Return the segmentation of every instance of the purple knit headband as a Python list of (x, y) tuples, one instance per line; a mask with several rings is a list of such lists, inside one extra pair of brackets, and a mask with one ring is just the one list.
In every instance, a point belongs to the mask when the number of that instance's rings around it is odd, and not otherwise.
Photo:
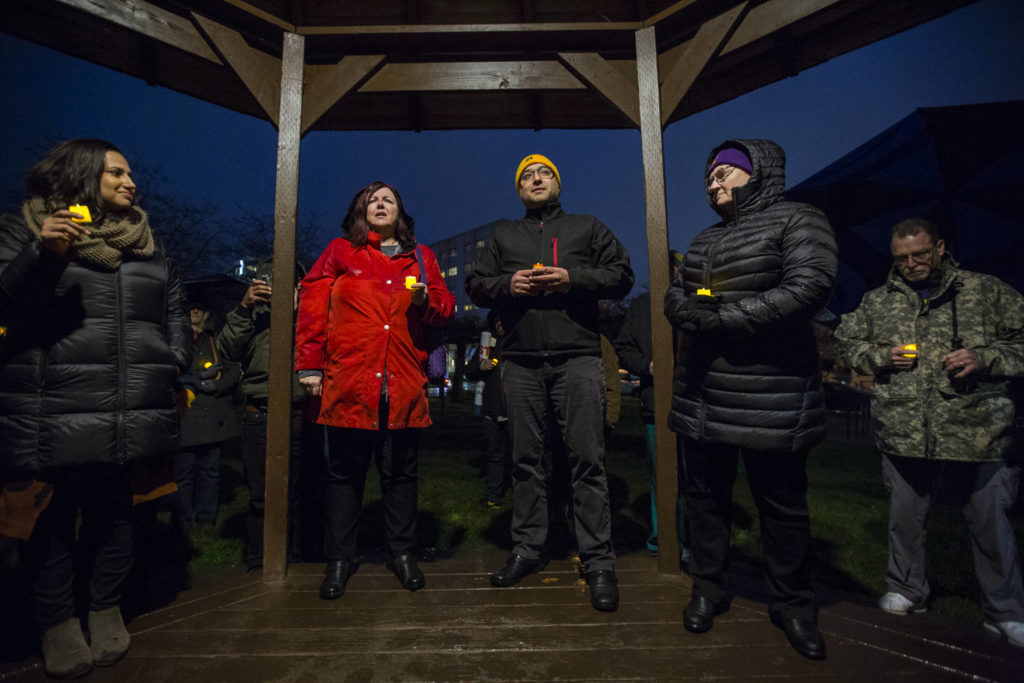
[(712, 162), (708, 165), (707, 172), (709, 172), (719, 165), (727, 164), (742, 169), (748, 173), (752, 173), (753, 167), (751, 160), (743, 151), (735, 148), (726, 148), (719, 151)]

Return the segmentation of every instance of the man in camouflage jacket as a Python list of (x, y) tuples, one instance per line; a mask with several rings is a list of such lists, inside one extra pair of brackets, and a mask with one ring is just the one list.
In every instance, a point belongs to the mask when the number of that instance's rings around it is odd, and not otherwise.
[(932, 494), (942, 485), (962, 507), (971, 533), (975, 568), (983, 596), (986, 629), (1005, 635), (1012, 644), (1024, 647), (1024, 592), (1014, 536), (1006, 512), (1016, 498), (1020, 470), (1004, 463), (1012, 441), (1013, 403), (1008, 393), (1008, 378), (1024, 376), (1024, 296), (994, 277), (958, 269), (933, 224), (913, 218), (893, 227), (891, 246), (894, 264), (886, 285), (867, 293), (858, 309), (843, 317), (836, 334), (851, 365), (860, 372), (874, 375), (871, 410), (877, 446), (882, 455), (884, 481), (890, 493), (889, 558), (886, 578), (888, 591), (879, 601), (880, 609), (899, 614), (925, 610), (929, 591), (924, 562), (924, 523)]

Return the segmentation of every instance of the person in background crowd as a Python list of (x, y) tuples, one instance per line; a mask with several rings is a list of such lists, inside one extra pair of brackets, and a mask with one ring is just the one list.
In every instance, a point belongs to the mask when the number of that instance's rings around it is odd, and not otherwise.
[(192, 301), (189, 306), (194, 352), (189, 374), (195, 387), (195, 397), (182, 419), (181, 434), (181, 448), (175, 460), (174, 470), (178, 491), (170, 496), (172, 515), (181, 529), (186, 531), (192, 527), (193, 519), (200, 529), (213, 529), (217, 516), (220, 460), (222, 444), (238, 432), (233, 414), (232, 400), (241, 376), (239, 364), (222, 362), (215, 348), (212, 323), (209, 306), (202, 302)]
[(816, 340), (811, 321), (829, 300), (837, 270), (837, 249), (829, 220), (815, 207), (785, 200), (785, 155), (779, 145), (767, 140), (730, 140), (714, 148), (704, 169), (706, 195), (722, 220), (698, 234), (685, 254), (682, 275), (673, 282), (665, 298), (665, 313), (678, 338), (669, 427), (682, 437), (687, 476), (686, 497), (693, 592), (683, 615), (684, 628), (696, 634), (711, 629), (715, 615), (727, 609), (727, 565), (731, 528), (731, 501), (738, 460), (742, 455), (750, 487), (759, 512), (766, 569), (770, 590), (769, 612), (772, 623), (783, 629), (793, 649), (809, 659), (824, 659), (827, 649), (816, 623), (817, 609), (811, 582), (811, 533), (806, 497), (806, 460), (811, 448), (826, 437), (827, 425)]
[(380, 476), (386, 533), (391, 567), (404, 588), (414, 592), (426, 584), (415, 553), (418, 449), (421, 430), (431, 424), (426, 393), (427, 377), (426, 328), (448, 325), (454, 313), (454, 298), (445, 285), (433, 251), (415, 242), (414, 223), (395, 188), (377, 180), (356, 193), (342, 222), (343, 237), (332, 240), (303, 281), (296, 332), (295, 367), (304, 389), (321, 400), (318, 422), (327, 426), (328, 442), (326, 568), (319, 594), (325, 600), (340, 598), (357, 561), (357, 533), (367, 472), (371, 459), (375, 458)]
[(606, 437), (616, 428), (621, 413), (622, 397), (619, 375), (619, 360), (613, 343), (602, 333), (600, 339), (602, 364), (605, 378), (604, 427)]
[[(653, 376), (653, 346), (651, 336), (651, 293), (645, 292), (631, 301), (615, 344), (621, 366), (630, 373), (639, 377), (640, 416), (645, 426), (645, 447), (649, 475), (651, 507), (651, 531), (646, 544), (653, 557), (658, 555), (656, 456)], [(678, 479), (680, 496), (677, 501), (678, 518), (678, 529), (681, 563), (687, 563), (689, 553), (686, 539), (685, 502), (681, 495), (685, 487), (685, 461), (682, 457), (682, 442), (677, 439)], [(678, 268), (682, 266), (683, 258), (679, 252), (670, 249), (670, 283), (676, 280)]]
[(1020, 467), (1005, 462), (1013, 442), (1014, 405), (1009, 392), (1009, 379), (1024, 376), (1024, 297), (997, 278), (960, 269), (934, 224), (918, 218), (898, 222), (890, 235), (893, 266), (884, 285), (865, 294), (861, 306), (843, 318), (835, 333), (848, 360), (858, 372), (874, 375), (871, 406), (876, 445), (882, 456), (883, 479), (890, 494), (889, 551), (885, 593), (878, 602), (879, 609), (899, 615), (925, 611), (930, 591), (925, 565), (925, 520), (933, 496), (943, 484), (963, 510), (972, 541), (975, 571), (982, 593), (985, 629), (1005, 637), (1011, 645), (1024, 648), (1024, 589), (1015, 533), (1007, 514), (1018, 494)]
[(509, 436), (507, 411), (501, 381), (501, 369), (500, 365), (504, 330), (497, 312), (492, 309), (487, 315), (487, 324), (491, 337), (497, 343), (490, 347), (487, 357), (483, 357), (479, 347), (471, 358), (466, 370), (467, 380), (484, 382), (481, 410), (487, 444), (484, 459), (485, 496), (482, 504), (489, 510), (500, 509), (509, 484), (509, 472), (511, 464), (511, 440)]
[[(225, 325), (218, 334), (215, 345), (223, 363), (239, 363), (243, 371), (241, 387), (244, 398), (240, 447), (244, 476), (249, 494), (249, 504), (246, 521), (245, 561), (249, 572), (263, 567), (263, 549), (266, 470), (267, 408), (269, 384), (270, 322), (271, 285), (267, 280), (256, 278), (251, 282), (238, 306), (227, 313)], [(315, 485), (323, 471), (323, 433), (303, 418), (308, 412), (306, 396), (297, 379), (293, 377), (292, 388), (288, 507), (289, 530), (287, 542), (289, 561), (308, 560), (320, 556), (315, 547), (321, 544), (320, 524), (317, 520), (323, 515), (315, 500)], [(293, 306), (297, 307), (298, 285), (293, 289)], [(268, 271), (270, 263), (263, 263), (256, 272)], [(296, 278), (301, 277), (302, 269), (296, 263)]]
[(503, 382), (513, 443), (513, 554), (491, 577), (492, 586), (511, 586), (547, 565), (541, 555), (549, 527), (547, 486), (550, 474), (544, 454), (549, 411), (554, 413), (571, 470), (575, 531), (594, 609), (613, 612), (619, 605), (607, 480), (604, 463), (605, 386), (598, 324), (600, 299), (625, 297), (635, 280), (627, 253), (608, 228), (593, 216), (565, 214), (560, 205), (561, 181), (556, 166), (543, 155), (525, 156), (515, 172), (515, 188), (526, 209), (525, 217), (497, 228), (466, 279), (465, 288), (476, 306), (497, 309), (506, 332), (503, 350)]
[[(128, 161), (114, 145), (103, 140), (79, 139), (63, 142), (27, 172), (27, 197), (19, 213), (0, 216), (0, 326), (6, 331), (0, 342), (0, 482), (43, 481), (52, 492), (48, 504), (35, 521), (23, 557), (36, 620), (41, 628), (45, 672), (52, 677), (75, 677), (118, 661), (131, 645), (120, 611), (121, 587), (133, 563), (132, 504), (172, 491), (171, 466), (180, 435), (174, 381), (190, 365), (191, 343), (180, 277), (153, 235), (147, 214), (135, 204), (136, 187)], [(89, 548), (88, 643), (74, 609), (75, 556), (79, 543)]]

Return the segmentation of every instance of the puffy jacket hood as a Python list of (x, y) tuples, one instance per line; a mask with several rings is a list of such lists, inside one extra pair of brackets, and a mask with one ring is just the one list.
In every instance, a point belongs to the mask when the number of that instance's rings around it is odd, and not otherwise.
[(731, 218), (730, 214), (720, 210), (707, 191), (707, 168), (721, 149), (734, 148), (742, 150), (751, 160), (753, 168), (750, 178), (746, 185), (733, 189), (733, 196), (737, 216), (761, 211), (784, 199), (785, 181), (785, 153), (779, 145), (769, 140), (756, 140), (734, 139), (727, 140), (713, 148), (704, 165), (704, 171), (701, 176), (706, 199), (711, 207), (725, 219)]

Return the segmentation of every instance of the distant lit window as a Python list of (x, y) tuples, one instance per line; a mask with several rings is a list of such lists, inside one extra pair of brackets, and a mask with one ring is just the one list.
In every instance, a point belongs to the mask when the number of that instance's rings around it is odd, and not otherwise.
[(475, 244), (476, 248), (480, 249), (484, 248), (485, 244), (485, 240), (480, 239), (482, 240), (477, 240)]
[(472, 270), (473, 266), (473, 261), (469, 261), (464, 264), (464, 272), (468, 273)]
[(448, 268), (447, 275), (450, 276), (454, 276), (458, 275), (458, 270), (457, 266), (452, 266)]
[(470, 311), (475, 307), (471, 304), (465, 304), (463, 308), (464, 311)]
[(464, 251), (467, 253), (471, 252), (473, 245), (470, 243), (468, 243), (464, 245)]
[(448, 256), (453, 258), (457, 256), (457, 249), (453, 248), (449, 251)]

